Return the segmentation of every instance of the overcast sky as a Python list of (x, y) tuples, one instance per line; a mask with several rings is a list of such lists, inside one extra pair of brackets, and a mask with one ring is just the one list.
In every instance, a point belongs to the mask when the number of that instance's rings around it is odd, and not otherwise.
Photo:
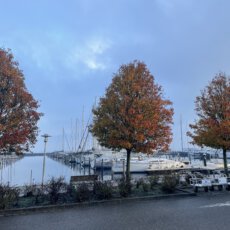
[[(4, 48), (10, 48), (24, 73), (27, 88), (40, 103), (39, 110), (45, 114), (39, 122), (40, 135), (47, 133), (52, 136), (49, 141), (47, 151), (62, 150), (62, 129), (65, 128), (66, 138), (66, 150), (72, 146), (74, 142), (75, 122), (80, 129), (82, 122), (83, 113), (85, 125), (96, 98), (102, 97), (113, 76), (121, 65), (137, 60), (145, 62), (150, 71), (154, 75), (156, 82), (163, 87), (165, 98), (172, 100), (175, 112), (173, 129), (174, 137), (171, 149), (176, 150), (181, 150), (180, 119), (182, 115), (183, 141), (184, 147), (191, 147), (185, 134), (188, 129), (188, 124), (195, 120), (194, 105), (195, 98), (219, 71), (230, 74), (230, 1), (226, 0), (105, 0), (41, 0), (37, 1), (25, 0), (0, 0), (1, 9), (0, 18), (0, 46)], [(33, 152), (42, 152), (44, 147), (43, 141), (40, 136)]]

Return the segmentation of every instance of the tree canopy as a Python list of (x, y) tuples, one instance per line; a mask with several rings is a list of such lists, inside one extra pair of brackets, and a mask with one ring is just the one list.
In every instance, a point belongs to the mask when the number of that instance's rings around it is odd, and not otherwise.
[[(151, 153), (157, 150), (167, 150), (172, 139), (172, 134), (171, 129), (173, 110), (171, 106), (172, 103), (168, 100), (163, 99), (163, 95), (162, 88), (155, 83), (153, 77), (143, 62), (135, 61), (126, 65), (122, 65), (118, 71), (114, 76), (110, 85), (107, 89), (104, 97), (100, 98), (99, 104), (97, 108), (93, 109), (94, 118), (91, 130), (92, 134), (97, 137), (98, 140), (101, 145), (106, 147), (118, 150), (125, 149), (127, 150), (127, 164), (129, 164), (129, 156), (132, 151), (136, 152)], [(126, 171), (130, 170), (128, 165)]]
[[(205, 89), (201, 91), (201, 96), (197, 96), (195, 103), (197, 115), (199, 119), (195, 123), (190, 125), (194, 133), (188, 131), (188, 135), (192, 138), (194, 144), (196, 144), (199, 146), (207, 146), (216, 149), (223, 149), (224, 158), (226, 161), (226, 151), (230, 149), (230, 78), (223, 73), (220, 73), (215, 76), (211, 82)], [(224, 160), (225, 166), (226, 170), (227, 164)]]
[(13, 152), (20, 153), (23, 151), (28, 151), (31, 146), (36, 143), (36, 138), (38, 131), (37, 122), (42, 114), (36, 111), (39, 106), (38, 103), (28, 91), (25, 85), (24, 80), (24, 76), (22, 72), (19, 68), (18, 63), (14, 59), (13, 55), (10, 50), (0, 49), (0, 152)]

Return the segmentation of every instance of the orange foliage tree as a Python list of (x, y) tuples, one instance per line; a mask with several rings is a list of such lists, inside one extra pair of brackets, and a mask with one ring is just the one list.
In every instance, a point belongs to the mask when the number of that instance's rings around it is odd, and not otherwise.
[(94, 119), (91, 128), (92, 134), (97, 137), (98, 140), (101, 145), (114, 150), (126, 149), (127, 153), (126, 174), (126, 180), (130, 179), (130, 158), (131, 152), (135, 152), (152, 153), (156, 150), (167, 150), (172, 139), (171, 125), (172, 123), (173, 110), (171, 106), (172, 103), (168, 100), (163, 99), (162, 88), (154, 83), (154, 78), (149, 71), (144, 63), (137, 61), (135, 61), (126, 65), (122, 65), (117, 73), (113, 78), (112, 82), (107, 89), (104, 97), (100, 98), (99, 104), (97, 108), (93, 109)]
[(36, 111), (38, 107), (38, 103), (28, 91), (24, 83), (24, 77), (22, 71), (19, 69), (18, 64), (15, 60), (10, 50), (0, 49), (0, 153), (7, 152), (15, 152), (18, 154), (24, 151), (28, 151), (30, 146), (35, 143), (38, 131), (37, 122), (42, 114)]
[(188, 135), (193, 139), (192, 143), (202, 147), (203, 146), (210, 147), (216, 149), (223, 149), (223, 154), (225, 173), (228, 174), (227, 161), (226, 153), (230, 148), (230, 78), (222, 73), (218, 73), (214, 78), (208, 86), (201, 92), (201, 96), (197, 96), (195, 103), (196, 108), (195, 109), (199, 118), (195, 123), (189, 126), (193, 129), (193, 133), (188, 131)]

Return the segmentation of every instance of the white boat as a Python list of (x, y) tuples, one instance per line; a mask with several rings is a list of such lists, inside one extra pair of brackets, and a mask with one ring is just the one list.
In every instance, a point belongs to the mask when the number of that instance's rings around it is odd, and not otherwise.
[(167, 159), (163, 159), (159, 158), (160, 159), (155, 159), (151, 161), (150, 162), (147, 170), (146, 171), (163, 170), (176, 169), (183, 168), (187, 168), (188, 166), (184, 163), (179, 161)]
[[(138, 158), (131, 158), (130, 165), (130, 172), (147, 172), (157, 170), (165, 170), (172, 169), (183, 168), (187, 167), (184, 163), (179, 161), (171, 160), (165, 158), (151, 157), (140, 157)], [(118, 162), (114, 162), (113, 168), (113, 172), (116, 173), (121, 173), (125, 170), (126, 166), (126, 162), (125, 161), (122, 161)]]
[(111, 150), (105, 149), (106, 150), (95, 151), (94, 154), (94, 160), (91, 166), (92, 168), (97, 169), (102, 169), (100, 168), (108, 169), (112, 169), (114, 162), (120, 161), (121, 159), (125, 159), (124, 155), (125, 153), (121, 151), (122, 152), (116, 152)]
[(94, 162), (93, 168), (98, 169), (104, 168), (105, 169), (111, 169), (113, 164), (113, 161), (115, 161), (111, 158), (99, 157), (95, 159)]

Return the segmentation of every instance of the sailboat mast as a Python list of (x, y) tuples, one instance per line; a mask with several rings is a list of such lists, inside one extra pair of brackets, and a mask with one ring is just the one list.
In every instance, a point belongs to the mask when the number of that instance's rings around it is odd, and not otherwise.
[(184, 148), (183, 145), (183, 135), (182, 122), (182, 115), (180, 115), (180, 125), (181, 139), (181, 145), (182, 153)]
[(75, 125), (75, 139), (74, 137), (75, 141), (74, 151), (77, 152), (77, 148), (78, 138), (78, 121), (76, 118)]
[(84, 134), (84, 107), (83, 105), (82, 118), (82, 137)]
[(62, 150), (64, 153), (65, 143), (65, 139), (64, 141), (65, 138), (65, 134), (64, 129), (63, 127), (62, 134)]

